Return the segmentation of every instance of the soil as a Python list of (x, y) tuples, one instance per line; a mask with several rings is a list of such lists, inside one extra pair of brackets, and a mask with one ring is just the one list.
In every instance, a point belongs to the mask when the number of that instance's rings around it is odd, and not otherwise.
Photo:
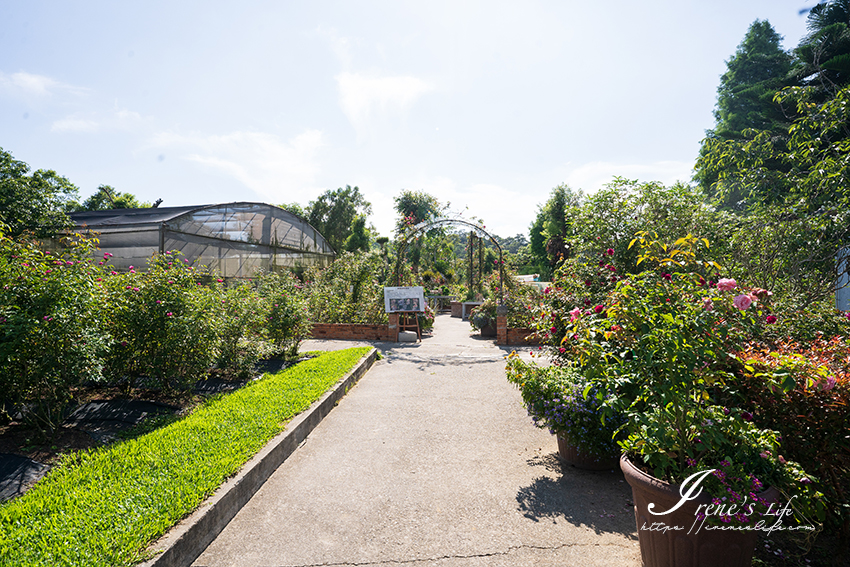
[[(57, 463), (63, 454), (96, 447), (104, 445), (87, 432), (65, 425), (61, 426), (52, 438), (44, 439), (38, 430), (21, 422), (14, 421), (0, 426), (0, 453), (9, 453), (24, 456), (42, 464), (53, 465)], [(129, 396), (123, 391), (117, 388), (101, 388), (78, 389), (75, 393), (74, 408), (93, 400), (112, 400), (119, 399), (153, 401), (180, 407), (179, 413), (183, 414), (188, 412), (204, 400), (204, 396), (191, 393), (176, 395), (153, 390), (140, 390), (131, 392)]]

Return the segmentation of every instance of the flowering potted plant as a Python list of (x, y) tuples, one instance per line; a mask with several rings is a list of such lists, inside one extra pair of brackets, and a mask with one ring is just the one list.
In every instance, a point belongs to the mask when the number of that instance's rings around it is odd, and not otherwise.
[(588, 385), (581, 374), (571, 367), (555, 366), (544, 367), (533, 363), (525, 363), (515, 352), (509, 355), (506, 369), (508, 380), (520, 389), (525, 406), (537, 427), (545, 428), (558, 437), (560, 455), (565, 462), (579, 468), (594, 470), (609, 470), (616, 467), (619, 451), (614, 439), (614, 433), (622, 424), (622, 418), (614, 417), (603, 422), (601, 418), (601, 402), (594, 396), (585, 396), (584, 392)]
[[(675, 554), (686, 548), (700, 555), (710, 549), (723, 554), (725, 565), (749, 565), (757, 532), (776, 508), (770, 501), (781, 495), (760, 493), (768, 484), (781, 492), (782, 500), (798, 512), (814, 512), (818, 496), (802, 469), (781, 456), (776, 432), (757, 428), (750, 413), (718, 403), (734, 384), (729, 351), (753, 335), (768, 318), (770, 292), (760, 289), (742, 290), (733, 279), (717, 278), (718, 264), (697, 259), (708, 247), (708, 242), (689, 235), (669, 247), (651, 240), (649, 234), (641, 233), (631, 244), (640, 243), (643, 250), (638, 263), (654, 267), (617, 282), (601, 304), (586, 312), (574, 313), (561, 344), (578, 363), (602, 403), (603, 411), (627, 416), (619, 444), (625, 453), (620, 465), (633, 489), (643, 562), (647, 566), (691, 563)], [(703, 529), (705, 524), (729, 526), (728, 530)], [(685, 546), (675, 541), (687, 537)]]

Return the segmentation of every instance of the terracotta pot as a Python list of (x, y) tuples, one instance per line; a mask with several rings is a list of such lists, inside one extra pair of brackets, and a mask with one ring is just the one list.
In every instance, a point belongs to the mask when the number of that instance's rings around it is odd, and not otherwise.
[[(645, 567), (750, 567), (758, 531), (718, 530), (706, 530), (707, 523), (698, 531), (699, 523), (695, 526), (697, 509), (700, 504), (710, 504), (711, 498), (704, 493), (669, 514), (655, 515), (648, 512), (647, 505), (655, 503), (653, 510), (661, 512), (673, 508), (681, 499), (678, 485), (671, 485), (644, 473), (623, 456), (620, 460), (620, 467), (632, 489), (642, 562)], [(758, 495), (772, 502), (778, 501), (779, 492), (771, 488)], [(670, 528), (677, 527), (683, 528), (663, 530), (662, 525)]]
[(580, 469), (601, 471), (602, 470), (611, 470), (616, 468), (618, 460), (618, 456), (599, 457), (591, 456), (580, 452), (574, 444), (570, 442), (569, 438), (562, 434), (557, 435), (559, 454), (564, 463)]

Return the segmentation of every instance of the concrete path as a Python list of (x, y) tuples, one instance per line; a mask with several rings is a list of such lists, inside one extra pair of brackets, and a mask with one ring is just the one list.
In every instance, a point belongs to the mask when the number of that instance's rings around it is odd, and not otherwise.
[[(511, 350), (497, 348), (492, 341), (471, 337), (469, 324), (440, 314), (432, 336), (417, 344), (374, 343), (386, 356), (373, 367), (272, 476), (193, 565), (200, 567), (228, 566), (411, 565), (456, 567), (489, 566), (640, 566), (630, 491), (620, 472), (586, 472), (560, 465), (556, 441), (547, 431), (536, 429), (522, 406), (519, 392), (505, 380), (503, 356)], [(346, 348), (352, 342), (308, 341), (303, 350)]]

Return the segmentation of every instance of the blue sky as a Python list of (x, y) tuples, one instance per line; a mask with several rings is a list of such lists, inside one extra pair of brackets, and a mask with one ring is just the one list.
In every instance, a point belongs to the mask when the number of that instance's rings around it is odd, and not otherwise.
[(810, 0), (717, 0), (485, 2), (313, 1), (147, 1), (143, 2), (0, 0), (0, 146), (34, 168), (54, 169), (77, 185), (84, 199), (102, 183), (167, 206), (246, 200), (304, 205), (327, 189), (356, 184), (373, 204), (372, 222), (383, 235), (391, 235), (393, 197), (402, 189), (426, 190), (468, 217), (479, 217), (498, 236), (524, 233), (552, 188), (562, 182), (591, 193), (617, 175), (647, 181), (688, 181), (704, 130), (712, 127), (716, 88), (727, 61), (755, 19), (768, 19), (791, 49), (805, 32), (805, 17), (799, 11), (816, 3)]

